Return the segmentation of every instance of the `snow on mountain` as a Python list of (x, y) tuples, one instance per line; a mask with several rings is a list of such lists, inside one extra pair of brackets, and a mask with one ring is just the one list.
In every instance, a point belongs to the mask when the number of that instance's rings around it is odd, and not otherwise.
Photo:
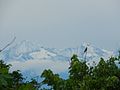
[(57, 55), (48, 51), (43, 48), (42, 48), (38, 51), (30, 53), (30, 56), (34, 58), (35, 59), (42, 59), (54, 57)]
[(15, 60), (13, 59), (18, 60), (22, 60), (31, 59), (33, 58), (29, 56), (29, 53), (35, 51), (39, 49), (40, 48), (36, 46), (29, 42), (24, 40), (24, 41), (21, 42), (12, 47), (11, 47), (3, 52), (2, 55), (4, 58), (2, 59), (7, 60)]
[[(88, 43), (85, 43), (81, 45), (80, 49), (81, 53), (80, 51), (81, 54), (79, 55), (81, 59), (82, 57), (83, 61), (85, 58), (87, 62), (90, 66), (94, 64), (95, 62), (97, 64), (99, 62), (100, 58), (104, 58), (106, 60), (112, 56), (115, 55), (112, 51), (108, 51), (103, 49), (98, 48)], [(84, 51), (87, 46), (87, 52), (85, 55)]]
[(4, 51), (1, 56), (3, 60), (9, 61), (10, 60), (26, 60), (33, 59), (33, 58), (30, 54), (34, 52), (37, 52), (41, 50), (41, 48), (39, 44), (34, 44), (30, 42), (24, 40), (24, 41), (21, 42), (12, 47), (11, 47), (7, 50)]
[[(97, 48), (94, 46), (87, 43), (83, 43), (80, 47), (74, 48), (59, 49), (51, 48), (46, 48), (42, 47), (38, 44), (34, 44), (30, 42), (24, 40), (24, 41), (21, 42), (12, 47), (11, 47), (7, 50), (6, 50), (0, 55), (1, 59), (8, 61), (11, 60), (21, 60), (25, 61), (23, 60), (36, 59), (48, 59), (46, 58), (53, 59), (62, 59), (63, 57), (63, 61), (65, 59), (70, 59), (70, 58), (73, 54), (77, 54), (81, 59), (84, 59), (86, 56), (86, 60), (93, 60), (101, 58), (101, 57), (106, 59), (112, 56), (113, 55), (115, 54), (111, 51), (108, 51), (103, 49)], [(85, 57), (84, 51), (87, 46), (87, 53)]]
[[(46, 48), (42, 47), (38, 44), (34, 44), (25, 40), (21, 42), (12, 47), (9, 48), (0, 54), (0, 59), (2, 59), (9, 63), (13, 65), (11, 71), (13, 70), (17, 70), (17, 69), (21, 70), (23, 74), (30, 71), (30, 72), (34, 71), (34, 74), (38, 75), (38, 73), (43, 71), (45, 69), (51, 69), (56, 72), (59, 73), (65, 72), (69, 66), (69, 62), (68, 62), (73, 54), (77, 54), (80, 59), (88, 61), (87, 62), (87, 64), (91, 66), (92, 65), (96, 63), (96, 65), (99, 61), (101, 57), (106, 59), (106, 60), (113, 55), (114, 55), (114, 52), (105, 50), (103, 49), (98, 48), (92, 45), (87, 43), (83, 43), (81, 46), (74, 48), (59, 49), (53, 48)], [(84, 51), (87, 46), (87, 52), (85, 55)], [(29, 75), (33, 75), (33, 73), (32, 73)]]
[(111, 51), (109, 51), (102, 49), (98, 48), (90, 44), (85, 43), (83, 44), (82, 44), (80, 49), (82, 50), (79, 50), (83, 52), (81, 52), (83, 55), (84, 51), (84, 50), (87, 46), (87, 56), (88, 58), (93, 57), (97, 57), (102, 58), (100, 57), (105, 58), (110, 57), (115, 54)]

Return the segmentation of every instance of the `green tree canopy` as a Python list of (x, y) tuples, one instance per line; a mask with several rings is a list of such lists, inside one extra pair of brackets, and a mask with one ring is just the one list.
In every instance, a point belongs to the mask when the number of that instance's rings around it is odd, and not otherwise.
[(118, 58), (112, 57), (108, 60), (106, 61), (102, 58), (101, 58), (99, 63), (95, 66), (93, 67), (87, 66), (86, 62), (83, 61), (78, 59), (77, 55), (73, 55), (71, 59), (71, 63), (69, 69), (69, 78), (65, 80), (61, 78), (60, 78), (58, 74), (52, 74), (54, 73), (50, 70), (46, 70), (42, 73), (41, 77), (45, 78), (44, 79), (42, 83), (44, 84), (48, 84), (46, 85), (51, 86), (51, 89), (56, 90), (120, 90), (120, 68), (118, 68), (115, 62), (119, 59)]

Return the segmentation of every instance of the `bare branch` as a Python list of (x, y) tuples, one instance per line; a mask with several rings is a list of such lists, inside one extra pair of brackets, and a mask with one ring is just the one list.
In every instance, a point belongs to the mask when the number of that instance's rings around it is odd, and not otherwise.
[(11, 45), (16, 39), (16, 37), (14, 37), (12, 41), (5, 46), (5, 47), (0, 50), (0, 52), (1, 52)]

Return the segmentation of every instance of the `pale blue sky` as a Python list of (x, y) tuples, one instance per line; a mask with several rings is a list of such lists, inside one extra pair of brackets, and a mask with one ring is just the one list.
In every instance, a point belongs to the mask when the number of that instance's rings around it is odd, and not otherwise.
[(22, 41), (22, 40), (26, 40), (39, 43), (44, 46), (47, 47), (65, 48), (66, 47), (76, 47), (80, 45), (81, 43), (85, 42), (89, 42), (99, 47), (111, 50), (118, 48), (120, 45), (120, 0), (0, 0), (0, 41), (1, 47), (6, 43), (15, 35), (17, 38), (16, 43)]

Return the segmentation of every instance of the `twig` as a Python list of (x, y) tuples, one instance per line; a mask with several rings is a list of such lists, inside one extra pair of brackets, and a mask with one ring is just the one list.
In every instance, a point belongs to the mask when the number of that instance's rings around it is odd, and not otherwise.
[(14, 37), (12, 41), (5, 46), (5, 47), (0, 50), (0, 52), (1, 52), (11, 45), (16, 39), (16, 37)]

